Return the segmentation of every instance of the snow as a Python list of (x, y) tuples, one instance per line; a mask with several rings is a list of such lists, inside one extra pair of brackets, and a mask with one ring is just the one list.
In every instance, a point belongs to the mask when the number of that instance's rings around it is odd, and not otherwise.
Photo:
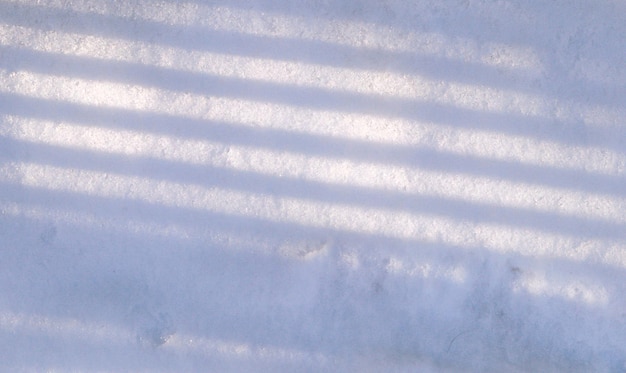
[(626, 4), (619, 0), (530, 2), (518, 1), (300, 1), (234, 0), (224, 1), (0, 0), (0, 371), (198, 371), (431, 371), (435, 372), (626, 371), (626, 82)]

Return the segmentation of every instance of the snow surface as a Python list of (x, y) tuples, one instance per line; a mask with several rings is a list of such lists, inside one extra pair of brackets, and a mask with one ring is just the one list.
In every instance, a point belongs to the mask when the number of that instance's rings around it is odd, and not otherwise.
[(626, 362), (626, 2), (616, 1), (444, 1), (128, 0), (0, 0), (0, 371), (148, 371), (152, 372), (231, 371), (565, 371), (625, 372)]

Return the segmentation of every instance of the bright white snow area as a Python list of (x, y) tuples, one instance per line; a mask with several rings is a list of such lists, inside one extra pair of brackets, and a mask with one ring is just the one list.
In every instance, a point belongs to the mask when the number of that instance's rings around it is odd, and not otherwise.
[(509, 0), (304, 0), (0, 0), (0, 372), (391, 372), (576, 372), (626, 372), (626, 2), (621, 0), (535, 1)]

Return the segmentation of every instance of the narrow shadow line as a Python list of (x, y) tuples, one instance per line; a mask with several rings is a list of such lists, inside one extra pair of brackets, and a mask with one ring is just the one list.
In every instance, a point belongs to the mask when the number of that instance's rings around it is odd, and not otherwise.
[(76, 150), (41, 144), (35, 145), (16, 141), (16, 146), (30, 149), (29, 162), (72, 169), (89, 170), (157, 180), (165, 180), (176, 183), (201, 185), (205, 187), (213, 187), (250, 193), (259, 193), (278, 198), (290, 197), (324, 203), (354, 206), (360, 208), (372, 208), (402, 212), (419, 215), (424, 214), (433, 215), (460, 221), (501, 225), (517, 228), (528, 228), (549, 233), (557, 233), (575, 237), (622, 239), (626, 236), (626, 226), (611, 221), (577, 217), (519, 207), (509, 207), (449, 198), (387, 191), (359, 186), (332, 184), (286, 177), (280, 177), (254, 172), (202, 166), (148, 158), (116, 155), (82, 150)]
[[(603, 105), (619, 104), (619, 102), (606, 102), (600, 98), (606, 97), (607, 88), (611, 90), (616, 97), (626, 96), (626, 87), (613, 86), (609, 88), (604, 84), (588, 80), (576, 79), (556, 71), (550, 72), (556, 74), (564, 88), (557, 93), (535, 88), (528, 84), (522, 84), (515, 78), (508, 77), (500, 71), (501, 67), (489, 67), (480, 63), (463, 62), (448, 58), (429, 56), (418, 58), (413, 63), (403, 52), (396, 55), (391, 52), (391, 61), (401, 61), (402, 72), (414, 73), (422, 69), (424, 62), (424, 73), (434, 78), (441, 76), (444, 80), (450, 80), (490, 86), (500, 88), (507, 88), (530, 93), (539, 93), (545, 96)], [(510, 17), (504, 21), (510, 33), (490, 33), (489, 40), (475, 40), (465, 32), (465, 28), (447, 27), (442, 24), (433, 25), (426, 31), (420, 27), (407, 27), (415, 23), (398, 23), (395, 17), (361, 17), (358, 12), (337, 12), (336, 8), (326, 12), (312, 11), (305, 6), (295, 6), (289, 2), (283, 3), (272, 1), (255, 1), (254, 10), (260, 14), (265, 11), (287, 16), (321, 19), (332, 21), (342, 20), (348, 22), (353, 21), (381, 25), (403, 33), (418, 33), (438, 34), (445, 38), (465, 40), (469, 43), (510, 45), (534, 51), (538, 54), (545, 53), (549, 47), (544, 43), (523, 41), (518, 37), (510, 37), (518, 34), (520, 30), (528, 29), (529, 24), (522, 22), (520, 18)], [(230, 8), (248, 10), (250, 5), (245, 1), (220, 0), (216, 2), (211, 0), (211, 7), (218, 5)], [(485, 19), (480, 19), (486, 12), (479, 10), (478, 13), (465, 12), (464, 22), (483, 25)], [(201, 5), (208, 5), (202, 0), (192, 0), (192, 2)], [(174, 4), (177, 0), (165, 0)], [(532, 78), (528, 77), (526, 82), (531, 83)], [(389, 70), (395, 70), (393, 63)], [(463, 76), (470, 73), (472, 77)], [(389, 52), (379, 51), (384, 54)], [(419, 23), (423, 27), (427, 25)], [(408, 63), (404, 63), (405, 57)]]
[(360, 140), (340, 139), (330, 136), (298, 133), (276, 129), (264, 129), (181, 117), (170, 115), (136, 111), (127, 109), (106, 108), (60, 101), (0, 93), (0, 109), (5, 114), (45, 120), (69, 122), (83, 126), (91, 126), (145, 132), (198, 140), (216, 141), (228, 145), (250, 146), (275, 151), (285, 151), (308, 155), (341, 159), (349, 159), (356, 162), (369, 162), (386, 165), (397, 165), (441, 172), (451, 173), (553, 187), (621, 197), (626, 196), (626, 181), (624, 177), (606, 175), (546, 166), (538, 166), (469, 155), (463, 155), (403, 145), (379, 144)]
[[(540, 94), (544, 96), (551, 93), (536, 89), (527, 84), (520, 84), (518, 78), (509, 78), (499, 72), (498, 68), (482, 64), (441, 57), (423, 55), (416, 52), (399, 52), (362, 48), (325, 42), (292, 38), (278, 38), (225, 31), (211, 30), (203, 27), (180, 25), (173, 25), (142, 19), (129, 19), (121, 16), (79, 12), (69, 9), (45, 8), (45, 22), (32, 22), (33, 12), (41, 12), (43, 8), (20, 4), (8, 4), (0, 2), (0, 21), (15, 25), (39, 29), (45, 31), (51, 30), (81, 33), (87, 35), (118, 38), (130, 41), (139, 41), (159, 45), (193, 50), (267, 59), (310, 63), (343, 68), (379, 71), (393, 71), (401, 73), (420, 74), (436, 79), (504, 89), (514, 89), (520, 92)], [(590, 92), (585, 98), (585, 103), (599, 103), (596, 99), (601, 97), (605, 87), (591, 82), (586, 82), (577, 89), (584, 89)], [(64, 22), (68, 18), (81, 21)]]
[[(90, 80), (102, 80), (185, 93), (192, 93), (205, 96), (226, 97), (265, 103), (272, 103), (317, 110), (324, 110), (430, 122), (452, 126), (554, 141), (567, 144), (593, 145), (590, 140), (612, 138), (608, 131), (578, 123), (567, 123), (568, 131), (588, 134), (590, 137), (574, 136), (566, 139), (560, 131), (546, 130), (554, 126), (548, 119), (512, 113), (489, 112), (463, 108), (451, 104), (433, 103), (419, 100), (373, 94), (364, 94), (313, 87), (309, 87), (191, 72), (127, 62), (103, 60), (89, 57), (72, 56), (10, 47), (0, 47), (0, 52), (11, 54), (16, 59), (13, 68), (44, 74), (65, 76)], [(8, 67), (0, 60), (0, 67)]]
[[(406, 239), (386, 236), (378, 234), (346, 231), (330, 227), (314, 227), (291, 222), (277, 222), (244, 215), (238, 216), (214, 212), (152, 204), (144, 201), (87, 195), (5, 183), (0, 182), (0, 186), (13, 196), (20, 195), (29, 196), (14, 202), (24, 206), (55, 210), (59, 209), (68, 213), (72, 211), (91, 213), (101, 218), (114, 220), (123, 224), (128, 221), (162, 225), (173, 224), (201, 230), (205, 232), (212, 231), (239, 236), (248, 234), (252, 237), (278, 244), (285, 241), (302, 240), (331, 240), (339, 245), (348, 244), (355, 248), (374, 247), (385, 248), (386, 253), (396, 252), (413, 258), (417, 257), (427, 260), (433, 260), (463, 263), (487, 257), (499, 258), (499, 262), (516, 262), (539, 261), (543, 264), (552, 263), (570, 268), (572, 273), (611, 273), (617, 276), (624, 276), (626, 272), (624, 268), (608, 264), (576, 260), (558, 257), (538, 258), (534, 255), (530, 256), (515, 252), (494, 251), (481, 246), (459, 246), (442, 242), (429, 242), (418, 239)], [(129, 229), (128, 235), (148, 239), (153, 235)], [(96, 231), (103, 228), (99, 226), (85, 229)], [(31, 219), (17, 215), (13, 219)], [(448, 257), (445, 253), (454, 254), (454, 257)], [(72, 225), (76, 223), (66, 223)]]
[[(218, 270), (205, 277), (187, 277), (181, 281), (168, 282), (170, 293), (178, 306), (188, 309), (195, 309), (200, 304), (197, 299), (215, 298), (214, 294), (210, 292), (211, 280), (215, 279), (223, 281), (228, 280), (223, 271), (225, 264), (229, 269), (236, 265), (239, 258), (244, 257), (245, 263), (253, 268), (257, 265), (256, 259), (260, 260), (260, 265), (276, 263), (269, 262), (261, 256), (248, 252), (244, 254), (229, 252), (217, 252), (208, 247), (206, 256), (181, 255), (181, 247), (163, 247), (158, 240), (153, 240), (148, 236), (134, 233), (127, 236), (137, 236), (136, 240), (145, 246), (157, 249), (159, 254), (164, 248), (175, 263), (182, 258), (186, 259), (187, 271), (196, 269), (195, 265), (189, 266), (189, 258), (197, 258), (197, 267)], [(301, 338), (301, 334), (295, 337), (281, 329), (271, 334), (279, 339), (267, 340), (267, 333), (249, 333), (249, 329), (233, 333), (232, 329), (219, 324), (225, 320), (236, 322), (244, 316), (248, 317), (244, 322), (258, 322), (256, 315), (247, 312), (232, 314), (224, 303), (218, 303), (204, 314), (205, 319), (201, 319), (203, 327), (198, 330), (197, 325), (193, 325), (193, 335), (202, 338), (218, 338), (230, 341), (241, 341), (254, 344), (269, 344), (276, 347), (285, 346), (315, 353), (327, 353), (326, 348), (310, 344), (308, 339)], [(485, 260), (497, 263), (515, 264), (519, 261), (525, 262), (529, 259), (514, 253), (500, 253), (487, 251), (481, 248), (456, 248), (451, 246), (414, 243), (415, 251), (432, 252), (433, 267), (439, 263), (450, 264), (449, 259), (444, 259), (443, 252), (454, 253), (454, 263), (460, 263), (463, 269), (480, 268), (477, 264)], [(543, 296), (533, 296), (524, 292), (513, 292), (509, 295), (517, 302), (521, 300), (537, 302), (548, 301), (559, 309), (566, 309), (573, 306), (588, 317), (597, 317), (599, 310), (575, 299), (556, 299), (552, 297), (545, 301)], [(466, 281), (459, 283), (450, 282), (446, 285), (453, 290), (463, 291), (471, 286), (482, 283), (480, 273), (469, 272)], [(591, 263), (550, 258), (543, 260), (556, 265), (563, 263), (571, 267), (571, 273), (586, 271)], [(406, 279), (410, 289), (442, 280), (431, 278), (410, 278)], [(91, 313), (83, 316), (82, 320), (98, 326), (107, 325), (107, 321)], [(623, 270), (600, 266), (596, 270), (606, 276), (623, 276)], [(78, 228), (79, 234), (92, 236), (105, 233), (98, 227), (92, 228)], [(412, 305), (401, 298), (395, 298), (396, 306), (407, 309)], [(192, 326), (182, 321), (177, 328), (178, 333), (185, 333)], [(420, 315), (437, 311), (436, 307), (417, 311)], [(29, 314), (32, 309), (19, 306), (18, 312)], [(94, 289), (77, 284), (80, 291), (89, 291)], [(413, 312), (397, 314), (401, 317), (413, 317)], [(31, 222), (25, 218), (19, 218), (25, 225)], [(58, 281), (53, 285), (65, 285), (63, 276), (62, 281)], [(266, 274), (267, 267), (262, 267), (261, 277)], [(243, 287), (255, 285), (247, 282)], [(88, 345), (97, 345), (92, 341), (88, 341)], [(278, 311), (285, 311), (284, 307), (279, 307)], [(187, 279), (200, 282), (190, 283)], [(298, 320), (290, 318), (290, 323)], [(388, 255), (390, 251), (385, 251), (384, 255)], [(211, 317), (218, 314), (223, 317)], [(56, 316), (53, 311), (49, 316)], [(44, 196), (44, 200), (51, 196)], [(85, 270), (94, 269), (85, 267)], [(11, 311), (16, 312), (13, 306)]]

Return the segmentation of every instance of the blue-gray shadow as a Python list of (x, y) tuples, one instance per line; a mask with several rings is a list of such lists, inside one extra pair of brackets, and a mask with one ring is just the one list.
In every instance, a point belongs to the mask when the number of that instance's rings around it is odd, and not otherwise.
[[(470, 271), (464, 282), (447, 286), (448, 290), (468, 295), (457, 304), (479, 325), (477, 333), (466, 336), (485, 339), (484, 345), (496, 348), (503, 342), (527, 348), (528, 356), (517, 357), (517, 363), (539, 358), (552, 359), (563, 369), (579, 368), (589, 356), (575, 358), (580, 349), (565, 346), (567, 333), (557, 328), (547, 329), (548, 341), (524, 340), (529, 334), (542, 336), (540, 311), (530, 329), (519, 323), (532, 305), (553, 307), (561, 317), (604, 320), (604, 309), (569, 301), (506, 291), (519, 270), (541, 266), (559, 269), (565, 272), (625, 278), (624, 270), (606, 265), (555, 258), (531, 258), (513, 253), (497, 253), (481, 247), (463, 247), (322, 228), (152, 204), (142, 201), (93, 196), (2, 183), (2, 201), (25, 206), (82, 212), (128, 225), (135, 220), (160, 225), (176, 224), (195, 229), (213, 230), (227, 236), (245, 236), (278, 245), (287, 240), (328, 240), (348, 248), (379, 248), (380, 254), (350, 276), (344, 268), (330, 267), (317, 272), (313, 291), (302, 296), (315, 298), (300, 309), (310, 311), (311, 318), (277, 302), (294, 278), (294, 286), (306, 283), (294, 273), (307, 266), (277, 256), (256, 254), (254, 241), (228, 253), (213, 242), (128, 232), (95, 226), (56, 222), (60, 231), (71, 231), (94, 247), (61, 246), (44, 237), (35, 251), (41, 256), (41, 276), (15, 281), (25, 289), (39, 288), (40, 301), (25, 302), (21, 294), (7, 293), (2, 306), (26, 313), (49, 312), (105, 324), (111, 321), (110, 285), (125, 277), (129, 286), (147, 287), (151, 295), (188, 312), (178, 317), (179, 332), (253, 344), (292, 347), (333, 356), (356, 346), (361, 351), (385, 352), (395, 356), (425, 356), (442, 362), (481, 358), (481, 351), (459, 346), (468, 325), (437, 314), (446, 308), (427, 294), (435, 279), (377, 277), (384, 272), (384, 259), (390, 255), (497, 271), (493, 277)], [(623, 197), (623, 178), (420, 149), (282, 131), (234, 127), (227, 123), (205, 122), (164, 115), (103, 108), (2, 93), (0, 107), (3, 114), (133, 130), (313, 155), (418, 167)], [(556, 124), (513, 114), (484, 113), (443, 105), (220, 77), (141, 65), (62, 55), (2, 46), (3, 68), (142, 85), (149, 87), (314, 108), (420, 120), (579, 145), (593, 145), (624, 153), (620, 144), (612, 148), (604, 142), (612, 133), (574, 123), (563, 123), (564, 131), (537, 131)], [(70, 149), (0, 138), (0, 162), (26, 161), (55, 166), (91, 170), (325, 202), (430, 214), (544, 230), (584, 239), (607, 237), (624, 240), (623, 225), (529, 210), (380, 191), (354, 186), (340, 186), (252, 173)], [(499, 79), (496, 72), (484, 66), (406, 53), (387, 53), (325, 43), (288, 39), (276, 39), (137, 20), (51, 9), (46, 11), (51, 21), (40, 23), (39, 28), (122, 38), (190, 49), (354, 68), (420, 72), (433, 78), (515, 89), (515, 82)], [(101, 344), (105, 351), (96, 361), (111, 369), (152, 369), (158, 365), (141, 358), (106, 362), (111, 356), (125, 357), (123, 349)], [(0, 2), (0, 21), (33, 26), (27, 16), (35, 7)], [(41, 227), (43, 218), (12, 217), (3, 214), (0, 218), (18, 226)], [(90, 365), (52, 357), (48, 362), (72, 369), (87, 369)], [(561, 84), (594, 93), (604, 87), (572, 82), (561, 76)], [(99, 344), (67, 340), (79, 352), (88, 353)], [(620, 362), (619, 349), (605, 347), (616, 367)], [(43, 343), (55, 344), (54, 337), (41, 336)], [(552, 349), (551, 356), (541, 356), (543, 348)], [(94, 272), (94, 260), (99, 260), (101, 271)], [(434, 301), (417, 306), (413, 299)], [(431, 327), (442, 322), (450, 331)], [(197, 370), (207, 360), (198, 356)], [(448, 353), (461, 353), (458, 358), (447, 357)], [(133, 302), (123, 298), (120, 307)], [(17, 333), (3, 333), (8, 339)], [(364, 303), (372, 308), (359, 310)]]
[(366, 208), (386, 209), (404, 213), (431, 215), (475, 223), (486, 223), (534, 230), (574, 237), (620, 239), (626, 238), (626, 227), (620, 223), (588, 217), (579, 217), (521, 207), (509, 207), (474, 201), (391, 191), (352, 185), (331, 184), (285, 176), (275, 176), (261, 173), (162, 160), (146, 157), (109, 154), (97, 151), (79, 150), (43, 144), (31, 143), (6, 139), (10, 147), (22, 149), (29, 153), (28, 161), (37, 164), (80, 170), (90, 170), (108, 174), (116, 174), (185, 184), (219, 188), (280, 197), (289, 197), (328, 204), (338, 204)]
[(621, 186), (626, 182), (622, 177), (548, 166), (525, 164), (519, 162), (474, 156), (404, 145), (383, 144), (353, 139), (341, 139), (330, 136), (292, 132), (285, 130), (247, 126), (234, 123), (207, 121), (158, 113), (142, 112), (126, 109), (106, 108), (47, 99), (0, 93), (0, 108), (4, 113), (29, 118), (67, 122), (84, 126), (96, 126), (104, 128), (123, 129), (190, 139), (217, 141), (226, 145), (231, 144), (333, 158), (349, 159), (358, 162), (371, 162), (419, 168), (427, 170), (455, 173), (530, 184), (622, 197), (626, 192)]
[[(555, 326), (541, 344), (532, 344), (533, 335), (519, 321), (554, 323), (528, 311), (533, 304), (542, 303), (559, 310), (560, 317), (583, 317), (587, 320), (600, 320), (604, 315), (602, 307), (548, 297), (506, 291), (520, 273), (542, 267), (583, 276), (596, 273), (614, 277), (624, 277), (624, 269), (558, 258), (538, 259), (512, 253), (497, 253), (481, 247), (465, 247), (409, 240), (280, 222), (270, 222), (262, 219), (171, 207), (139, 201), (5, 185), (4, 192), (29, 193), (25, 206), (93, 213), (104, 219), (180, 224), (201, 228), (207, 221), (212, 223), (205, 228), (230, 234), (253, 237), (258, 241), (224, 250), (210, 241), (189, 246), (188, 239), (145, 234), (128, 229), (111, 231), (100, 226), (78, 225), (56, 222), (60, 231), (72, 230), (74, 236), (87, 236), (98, 245), (90, 248), (66, 247), (45, 243), (38, 251), (41, 263), (39, 276), (31, 278), (32, 297), (39, 300), (24, 305), (22, 296), (10, 293), (6, 297), (13, 312), (38, 314), (42, 302), (50, 319), (78, 317), (83, 322), (100, 325), (114, 319), (111, 314), (144, 302), (143, 298), (161, 298), (159, 306), (168, 311), (168, 304), (188, 312), (175, 318), (178, 334), (243, 343), (253, 346), (270, 346), (322, 354), (331, 357), (360, 350), (429, 358), (443, 364), (462, 364), (480, 357), (480, 351), (455, 338), (466, 330), (470, 338), (487, 338), (480, 343), (493, 347), (503, 342), (531, 349), (519, 358), (521, 363), (530, 362), (540, 346), (553, 348), (550, 358), (567, 368), (577, 361), (568, 349), (559, 347), (567, 333)], [(317, 240), (330, 237), (339, 245), (380, 248), (380, 256), (374, 256), (353, 273), (332, 266), (334, 259), (300, 263), (254, 252), (254, 247), (265, 241), (278, 244), (283, 240)], [(479, 273), (468, 271), (465, 279), (458, 284), (445, 279), (395, 276), (379, 268), (390, 255), (434, 265), (458, 265), (464, 268), (498, 268)], [(306, 285), (310, 279), (312, 287), (299, 289), (300, 296), (306, 298), (298, 313), (287, 304), (273, 304), (281, 295), (290, 296), (294, 286)], [(73, 351), (72, 343), (96, 347), (98, 342), (80, 342), (55, 336), (52, 331), (50, 346), (63, 342), (71, 345), (58, 348)], [(455, 300), (451, 304), (463, 308), (471, 325), (449, 316), (449, 296)], [(217, 358), (189, 350), (184, 357), (215, 363)], [(37, 225), (37, 221), (15, 217), (13, 224)], [(177, 360), (180, 356), (165, 351), (160, 358)], [(93, 272), (95, 254), (103, 271)], [(130, 289), (123, 295), (111, 291), (112, 287)], [(430, 294), (432, 286), (447, 294)], [(431, 326), (443, 323), (448, 326), (443, 330)], [(317, 277), (304, 279), (300, 271)], [(101, 256), (92, 250), (107, 250)], [(110, 354), (118, 351), (107, 344)], [(65, 364), (69, 368), (74, 360), (70, 358)], [(130, 361), (143, 367), (145, 362)], [(133, 350), (131, 356), (144, 354)], [(418, 303), (428, 299), (436, 303)], [(457, 299), (454, 294), (466, 294)], [(606, 353), (616, 353), (610, 347)]]

